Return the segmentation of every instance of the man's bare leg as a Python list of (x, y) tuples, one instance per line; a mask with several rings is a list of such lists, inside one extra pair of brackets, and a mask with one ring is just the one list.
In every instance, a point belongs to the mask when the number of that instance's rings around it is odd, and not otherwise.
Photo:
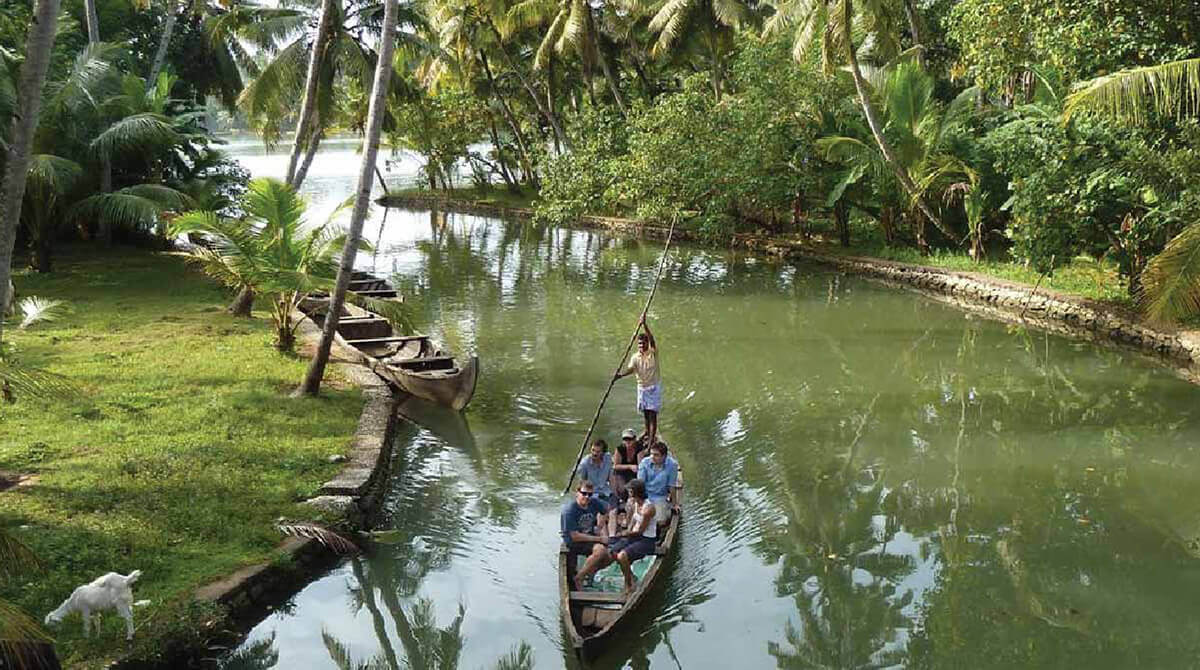
[(593, 546), (593, 550), (585, 562), (584, 566), (577, 572), (574, 578), (574, 583), (577, 590), (582, 590), (583, 579), (611, 563), (612, 559), (605, 545), (597, 543)]
[(615, 558), (618, 563), (624, 576), (624, 581), (625, 591), (628, 592), (632, 590), (635, 584), (636, 580), (631, 568), (631, 563), (628, 554), (622, 550)]
[(654, 410), (645, 410), (644, 413), (649, 446), (653, 446), (657, 441), (658, 412)]

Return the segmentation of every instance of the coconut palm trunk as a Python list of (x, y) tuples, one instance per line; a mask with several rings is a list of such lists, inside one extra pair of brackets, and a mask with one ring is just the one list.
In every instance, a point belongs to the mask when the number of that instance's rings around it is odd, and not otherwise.
[(398, 11), (397, 0), (384, 0), (385, 9), (379, 50), (367, 120), (366, 137), (355, 200), (335, 288), (330, 298), (330, 303), (317, 350), (306, 376), (295, 395), (316, 395), (319, 391), (341, 312), (353, 273), (355, 259), (369, 205), (387, 95), (392, 75), (392, 59), (396, 40), (395, 29)]
[[(93, 47), (101, 42), (98, 15), (96, 8), (95, 0), (84, 0), (86, 24), (89, 44)], [(108, 193), (112, 191), (112, 172), (111, 161), (107, 155), (100, 158), (100, 193)], [(103, 245), (110, 246), (112, 242), (112, 233), (111, 222), (102, 217), (98, 223), (98, 238)]]
[(297, 178), (297, 171), (301, 155), (305, 148), (305, 139), (314, 142), (318, 141), (316, 136), (310, 128), (317, 119), (317, 92), (322, 59), (332, 32), (332, 24), (334, 16), (333, 0), (323, 0), (317, 33), (309, 59), (305, 87), (285, 179), (286, 184), (298, 189), (304, 177)]
[[(32, 25), (27, 36), (25, 58), (20, 69), (18, 96), (3, 178), (0, 182), (0, 305), (7, 305), (16, 232), (19, 224), (32, 147), (41, 103), (41, 95), (56, 34), (59, 0), (37, 0)], [(0, 338), (4, 334), (0, 320)]]
[(173, 0), (168, 0), (165, 20), (163, 30), (147, 80), (147, 91), (153, 89), (158, 76), (165, 64), (167, 53), (177, 19), (177, 14), (183, 10), (185, 0), (179, 0), (178, 6)]
[(920, 196), (917, 187), (898, 159), (892, 147), (883, 134), (883, 126), (870, 99), (867, 83), (861, 71), (851, 33), (853, 13), (853, 0), (844, 0), (843, 5), (844, 16), (841, 25), (852, 76), (857, 94), (872, 134), (886, 162), (907, 194), (915, 203), (922, 214), (940, 230), (950, 235), (940, 219)]

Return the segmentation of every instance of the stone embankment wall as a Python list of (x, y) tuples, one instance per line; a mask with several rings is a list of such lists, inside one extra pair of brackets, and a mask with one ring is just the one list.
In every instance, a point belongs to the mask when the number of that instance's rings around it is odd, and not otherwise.
[[(1072, 337), (1128, 348), (1151, 355), (1168, 364), (1191, 381), (1200, 382), (1200, 333), (1155, 328), (1110, 307), (1077, 297), (972, 273), (951, 271), (931, 267), (872, 258), (845, 256), (820, 252), (797, 240), (750, 234), (736, 234), (700, 239), (693, 233), (676, 229), (674, 239), (702, 241), (717, 246), (745, 249), (787, 259), (825, 264), (846, 272), (917, 290), (932, 297), (993, 318), (1025, 324)], [(533, 217), (530, 209), (497, 206), (492, 203), (452, 199), (432, 194), (427, 195), (385, 198), (386, 204), (403, 207), (424, 208), (525, 220)], [(610, 217), (584, 216), (576, 223), (579, 227), (600, 229), (652, 239), (665, 239), (669, 228), (658, 224)]]

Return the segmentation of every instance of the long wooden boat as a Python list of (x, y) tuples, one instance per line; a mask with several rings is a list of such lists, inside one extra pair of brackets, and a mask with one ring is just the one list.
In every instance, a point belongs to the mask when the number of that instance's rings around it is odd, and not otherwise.
[[(455, 356), (442, 350), (426, 335), (397, 335), (388, 319), (364, 308), (346, 303), (338, 322), (336, 340), (340, 345), (358, 351), (372, 370), (395, 386), (412, 395), (457, 410), (463, 410), (472, 399), (477, 383), (479, 367), (478, 356), (472, 355), (461, 365)], [(399, 299), (397, 292), (387, 281), (363, 272), (355, 272), (350, 288), (357, 294), (382, 299)], [(329, 300), (316, 297), (302, 302), (301, 311), (319, 325), (323, 325)]]
[(682, 513), (682, 471), (676, 485), (676, 500), (681, 508), (674, 512), (666, 527), (659, 526), (660, 540), (650, 566), (629, 594), (610, 592), (573, 590), (573, 580), (576, 570), (565, 545), (560, 546), (559, 559), (560, 596), (565, 630), (575, 652), (582, 660), (594, 656), (608, 638), (646, 598), (664, 572), (677, 540)]

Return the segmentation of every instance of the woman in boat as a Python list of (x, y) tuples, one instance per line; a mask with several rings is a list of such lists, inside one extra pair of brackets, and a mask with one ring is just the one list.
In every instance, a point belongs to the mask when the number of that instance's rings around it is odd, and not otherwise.
[(643, 313), (638, 325), (645, 331), (637, 334), (638, 352), (632, 356), (626, 368), (616, 374), (615, 379), (636, 373), (637, 377), (637, 408), (644, 416), (647, 444), (654, 445), (657, 440), (658, 415), (662, 405), (661, 379), (656, 341), (650, 330)]
[(624, 576), (626, 592), (632, 590), (636, 580), (631, 567), (632, 563), (655, 552), (657, 539), (656, 506), (646, 499), (646, 487), (641, 480), (633, 479), (628, 486), (631, 519), (628, 530), (620, 532), (608, 548), (609, 555), (617, 561)]

